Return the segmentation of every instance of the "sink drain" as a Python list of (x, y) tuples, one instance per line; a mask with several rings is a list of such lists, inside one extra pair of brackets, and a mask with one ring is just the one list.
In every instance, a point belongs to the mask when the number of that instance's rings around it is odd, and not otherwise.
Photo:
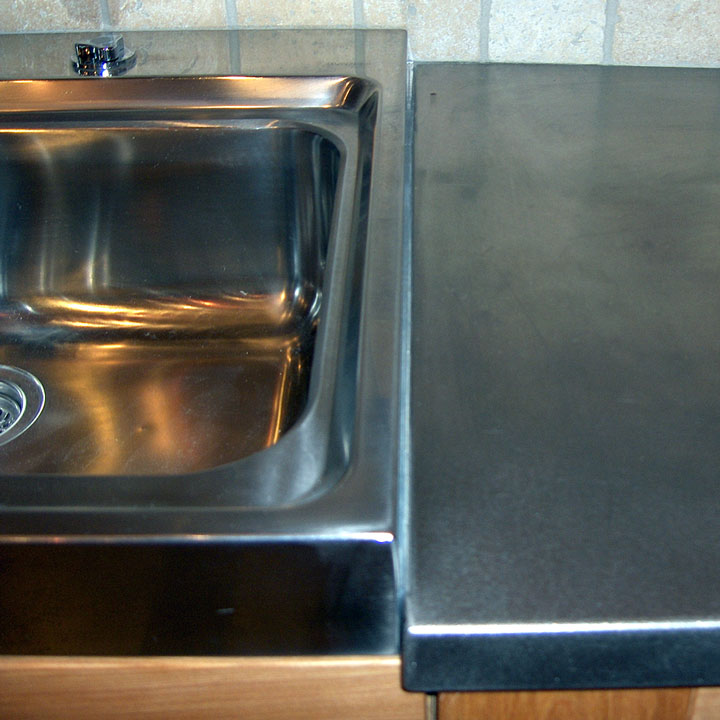
[(37, 378), (26, 371), (13, 367), (0, 365), (0, 446), (10, 442), (28, 429), (35, 421), (43, 409), (45, 397), (43, 386)]
[(4, 433), (12, 427), (20, 418), (22, 414), (23, 400), (17, 388), (6, 383), (0, 383), (0, 434)]

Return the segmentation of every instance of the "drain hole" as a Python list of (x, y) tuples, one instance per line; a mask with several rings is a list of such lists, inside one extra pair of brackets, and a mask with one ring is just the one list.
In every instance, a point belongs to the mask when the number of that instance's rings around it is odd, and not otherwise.
[(39, 380), (26, 371), (13, 367), (0, 365), (0, 445), (4, 445), (17, 437), (28, 429), (35, 421), (43, 409), (45, 397), (44, 390)]
[(16, 385), (0, 381), (0, 435), (9, 430), (20, 418), (23, 412), (25, 404), (25, 399), (20, 389)]

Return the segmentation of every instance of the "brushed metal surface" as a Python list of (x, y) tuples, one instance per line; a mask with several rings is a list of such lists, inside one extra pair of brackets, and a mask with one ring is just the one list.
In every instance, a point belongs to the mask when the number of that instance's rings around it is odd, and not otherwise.
[(0, 652), (55, 654), (212, 654), (398, 652), (395, 531), (400, 323), (405, 79), (404, 32), (306, 31), (124, 32), (138, 64), (122, 78), (73, 78), (67, 52), (79, 38), (72, 35), (0, 36), (0, 155), (0, 362), (24, 367), (39, 376), (46, 390), (46, 407), (34, 426), (1, 449), (0, 472)]
[[(367, 201), (378, 86), (352, 77), (266, 79), (260, 78), (158, 78), (78, 82), (74, 80), (8, 81), (0, 91), (0, 182), (4, 186), (0, 361), (34, 372), (46, 388), (46, 410), (30, 432), (0, 450), (0, 464), (6, 474), (42, 474), (75, 479), (82, 476), (117, 476), (129, 503), (127, 476), (158, 476), (211, 471), (275, 446), (312, 403), (300, 427), (267, 461), (259, 459), (235, 481), (233, 504), (282, 505), (331, 486), (348, 461), (342, 438), (349, 432), (356, 375), (341, 369), (341, 334), (358, 332), (352, 305), (360, 299), (344, 290), (355, 263), (361, 263), (367, 225), (360, 214)], [(9, 491), (5, 504), (115, 505), (97, 496), (86, 483), (79, 492), (46, 490), (46, 496), (24, 499), (24, 484), (15, 482), (20, 494)], [(347, 383), (345, 408), (333, 413), (338, 383)], [(256, 100), (275, 94), (274, 109), (253, 106)]]
[(404, 653), (405, 684), (412, 689), (439, 690), (711, 684), (720, 682), (720, 519), (717, 511), (720, 458), (720, 185), (718, 71), (587, 67), (438, 65), (416, 68), (412, 338), (412, 478)]
[(336, 198), (341, 151), (321, 134), (275, 121), (213, 124), (177, 120), (170, 131), (164, 124), (110, 124), (105, 120), (69, 128), (64, 123), (5, 127), (0, 134), (0, 182), (6, 223), (2, 254), (3, 283), (0, 301), (0, 362), (24, 368), (43, 378), (48, 398), (46, 412), (30, 434), (1, 450), (3, 472), (112, 475), (193, 472), (232, 462), (274, 444), (293, 425), (306, 406)]

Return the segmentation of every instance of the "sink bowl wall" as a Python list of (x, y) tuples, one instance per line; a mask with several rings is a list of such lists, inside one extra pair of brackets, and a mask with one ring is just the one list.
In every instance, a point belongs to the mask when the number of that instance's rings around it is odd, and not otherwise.
[[(37, 376), (46, 388), (45, 409), (31, 429), (0, 449), (2, 471), (36, 478), (34, 484), (11, 483), (6, 500), (19, 506), (31, 503), (40, 483), (44, 503), (61, 507), (137, 505), (202, 506), (231, 500), (233, 506), (285, 505), (330, 489), (347, 464), (355, 404), (358, 324), (377, 95), (374, 84), (352, 77), (322, 78), (187, 78), (76, 82), (6, 83), (0, 133), (3, 234), (0, 240), (0, 364), (23, 368)], [(191, 473), (193, 481), (172, 482)]]
[(272, 445), (291, 427), (306, 405), (340, 163), (340, 150), (322, 135), (288, 123), (237, 123), (107, 124), (16, 128), (0, 133), (0, 215), (6, 222), (0, 245), (0, 363), (26, 368), (40, 378), (47, 391), (46, 409), (33, 430), (1, 452), (6, 471), (102, 475), (194, 472), (237, 460)]

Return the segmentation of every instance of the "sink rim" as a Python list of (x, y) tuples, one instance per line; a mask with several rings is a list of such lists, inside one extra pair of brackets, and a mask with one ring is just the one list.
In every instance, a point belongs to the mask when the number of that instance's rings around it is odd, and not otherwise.
[[(71, 78), (0, 79), (0, 118), (40, 114), (103, 112), (122, 114), (149, 112), (155, 116), (172, 115), (184, 111), (226, 112), (242, 110), (258, 112), (339, 109), (358, 113), (378, 88), (375, 81), (350, 74), (339, 73), (334, 75), (273, 76), (225, 75), (120, 77), (111, 79)], [(53, 99), (51, 107), (47, 96), (52, 93)]]

